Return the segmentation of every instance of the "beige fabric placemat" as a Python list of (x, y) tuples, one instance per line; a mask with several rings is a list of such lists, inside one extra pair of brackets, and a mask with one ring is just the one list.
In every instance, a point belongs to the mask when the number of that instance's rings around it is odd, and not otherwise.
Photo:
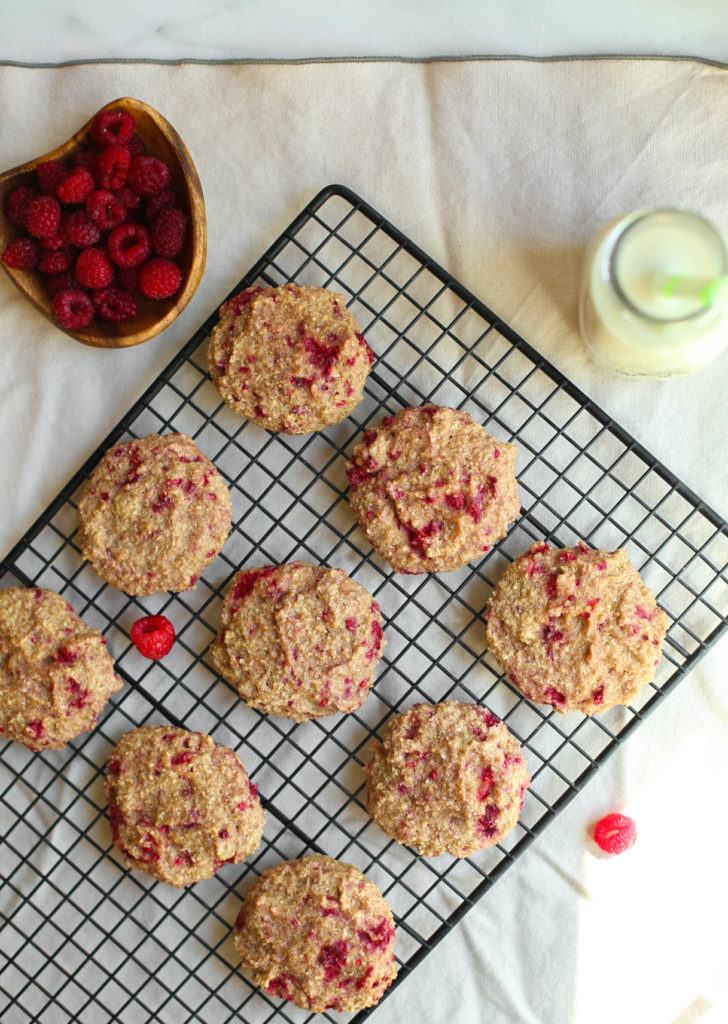
[[(163, 336), (137, 349), (115, 352), (85, 349), (54, 329), (0, 276), (2, 481), (0, 550), (7, 551), (158, 372), (286, 224), (321, 187), (336, 180), (353, 188), (484, 301), (723, 515), (728, 515), (726, 357), (698, 376), (670, 382), (632, 381), (609, 376), (589, 363), (577, 334), (576, 305), (582, 247), (594, 229), (620, 212), (655, 204), (691, 206), (728, 229), (728, 151), (725, 140), (727, 71), (691, 60), (539, 60), (186, 65), (115, 63), (50, 68), (0, 67), (0, 165), (10, 168), (54, 147), (114, 96), (133, 95), (158, 108), (180, 131), (197, 163), (208, 206), (208, 265), (201, 287), (182, 317)], [(615, 1019), (615, 1007), (630, 1021), (682, 1024), (716, 1005), (727, 977), (725, 953), (712, 941), (710, 923), (728, 912), (721, 854), (728, 836), (718, 806), (728, 728), (728, 702), (717, 685), (723, 642), (425, 963), (373, 1014), (378, 1024), (407, 1019), (480, 1024), (598, 1024)], [(628, 857), (606, 863), (585, 852), (585, 830), (602, 812), (627, 803), (639, 818), (640, 841)]]

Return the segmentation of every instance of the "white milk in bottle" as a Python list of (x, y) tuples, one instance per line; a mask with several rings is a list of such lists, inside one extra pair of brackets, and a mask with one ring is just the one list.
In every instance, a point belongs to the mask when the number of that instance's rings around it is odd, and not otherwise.
[(622, 374), (667, 377), (691, 373), (707, 365), (728, 346), (728, 254), (723, 236), (712, 223), (696, 213), (681, 209), (644, 209), (609, 222), (593, 237), (587, 248), (581, 286), (579, 309), (580, 328), (583, 340), (597, 364)]

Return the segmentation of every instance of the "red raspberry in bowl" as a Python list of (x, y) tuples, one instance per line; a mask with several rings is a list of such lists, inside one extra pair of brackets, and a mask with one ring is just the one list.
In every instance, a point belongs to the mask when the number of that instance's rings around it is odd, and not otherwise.
[(87, 327), (93, 318), (94, 310), (93, 303), (87, 293), (79, 289), (70, 289), (56, 293), (53, 299), (53, 307), (56, 318), (61, 326), (68, 329), (79, 329)]
[(85, 205), (85, 210), (90, 220), (98, 226), (103, 231), (111, 230), (128, 219), (128, 210), (117, 196), (111, 191), (106, 189), (97, 189), (88, 196)]
[(66, 176), (56, 189), (56, 195), (61, 202), (68, 204), (79, 204), (84, 202), (96, 187), (94, 175), (86, 167), (78, 166)]
[(101, 239), (101, 229), (89, 219), (84, 210), (78, 209), (70, 212), (62, 223), (68, 242), (80, 248), (85, 248), (96, 244)]
[(27, 209), (30, 202), (40, 194), (36, 190), (28, 186), (23, 185), (11, 190), (7, 197), (6, 204), (6, 214), (9, 221), (14, 225), (21, 228), (26, 228), (27, 224)]
[(117, 279), (120, 286), (128, 292), (133, 293), (140, 291), (140, 285), (139, 281), (141, 266), (135, 267), (119, 267), (117, 270)]
[(36, 238), (45, 238), (53, 236), (58, 232), (60, 222), (60, 204), (53, 196), (42, 195), (31, 200), (27, 206), (26, 225), (28, 232)]
[(77, 259), (74, 270), (77, 281), (82, 287), (92, 289), (100, 289), (105, 287), (111, 282), (113, 275), (113, 268), (106, 254), (100, 249), (91, 247), (82, 250)]
[(40, 163), (36, 166), (36, 178), (40, 192), (46, 195), (55, 195), (58, 188), (68, 176), (69, 172), (58, 160), (51, 160)]
[(167, 187), (159, 193), (155, 195), (146, 197), (144, 201), (145, 215), (149, 224), (159, 212), (161, 210), (168, 207), (176, 207), (176, 199), (173, 191), (171, 187)]
[(91, 124), (90, 133), (95, 144), (101, 149), (111, 146), (122, 146), (128, 144), (134, 135), (135, 123), (133, 115), (121, 110), (105, 110), (98, 113)]
[(130, 639), (142, 655), (152, 660), (157, 660), (166, 655), (173, 645), (175, 638), (174, 626), (165, 616), (157, 615), (143, 617), (136, 621), (130, 631)]
[(34, 238), (19, 237), (10, 242), (2, 254), (2, 260), (8, 266), (15, 269), (28, 270), (37, 266), (40, 258), (40, 246), (38, 240)]
[(96, 159), (97, 174), (99, 185), (103, 188), (114, 190), (121, 188), (125, 184), (131, 161), (131, 155), (128, 149), (122, 146), (112, 145), (103, 150)]
[(172, 259), (179, 255), (184, 246), (187, 228), (187, 216), (178, 208), (168, 207), (159, 211), (152, 221), (150, 227), (150, 237), (152, 248), (159, 256)]
[(171, 178), (169, 169), (163, 161), (155, 157), (141, 156), (132, 160), (127, 179), (129, 187), (140, 196), (152, 196), (161, 192), (170, 185)]
[[(38, 264), (38, 269), (46, 274), (54, 274), (61, 273), (70, 269), (73, 265), (75, 254), (75, 249), (71, 246), (67, 245), (55, 250), (45, 251), (41, 251), (41, 258)], [(76, 283), (71, 287), (77, 287)]]
[(594, 839), (597, 845), (605, 852), (612, 854), (622, 853), (635, 844), (637, 834), (635, 822), (631, 818), (619, 813), (610, 813), (603, 818), (595, 825), (594, 834)]
[(82, 167), (89, 171), (96, 181), (96, 162), (99, 151), (93, 147), (77, 152), (73, 159), (73, 163), (74, 167)]
[(161, 257), (154, 257), (144, 264), (140, 272), (139, 284), (141, 290), (146, 297), (161, 299), (169, 297), (177, 291), (180, 286), (182, 277), (180, 269), (172, 262)]
[(112, 323), (121, 323), (134, 319), (138, 311), (138, 305), (136, 299), (127, 291), (112, 284), (102, 289), (93, 291), (91, 295), (96, 312), (102, 319)]
[(60, 291), (72, 290), (76, 288), (77, 284), (71, 270), (66, 270), (61, 272), (48, 274), (46, 278), (46, 284), (49, 294), (52, 298)]
[(141, 265), (149, 257), (151, 249), (150, 240), (150, 234), (144, 226), (134, 223), (125, 223), (114, 229), (108, 237), (108, 250), (112, 260), (120, 267), (130, 268)]

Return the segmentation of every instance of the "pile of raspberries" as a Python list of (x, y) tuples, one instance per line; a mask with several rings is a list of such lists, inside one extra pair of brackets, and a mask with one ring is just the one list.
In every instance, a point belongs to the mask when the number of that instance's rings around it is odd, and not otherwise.
[(185, 245), (188, 217), (177, 205), (167, 164), (147, 153), (145, 144), (135, 131), (134, 116), (122, 110), (104, 110), (94, 117), (89, 131), (94, 145), (77, 153), (70, 168), (53, 159), (36, 166), (36, 187), (21, 184), (7, 195), (6, 214), (9, 221), (25, 233), (11, 241), (1, 256), (7, 266), (23, 270), (37, 269), (44, 274), (58, 324), (65, 329), (84, 329), (95, 316), (114, 325), (136, 318), (139, 294), (155, 300), (171, 297), (182, 284), (182, 272), (175, 261)]

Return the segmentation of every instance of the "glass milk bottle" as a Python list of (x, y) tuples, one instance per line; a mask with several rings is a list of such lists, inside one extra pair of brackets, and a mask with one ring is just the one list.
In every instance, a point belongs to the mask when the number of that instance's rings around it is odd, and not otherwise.
[(595, 361), (609, 370), (630, 375), (669, 377), (691, 373), (707, 365), (728, 346), (728, 257), (725, 240), (716, 227), (702, 216), (685, 209), (642, 209), (607, 223), (591, 240), (586, 251), (580, 294), (579, 316), (582, 338)]

